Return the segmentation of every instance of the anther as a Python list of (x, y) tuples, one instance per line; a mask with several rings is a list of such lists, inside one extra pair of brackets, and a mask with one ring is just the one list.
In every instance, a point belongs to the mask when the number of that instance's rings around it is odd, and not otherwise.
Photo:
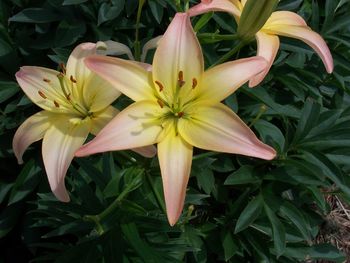
[(159, 91), (162, 92), (164, 88), (164, 86), (160, 83), (162, 82), (156, 81), (155, 82), (158, 86), (159, 87)]
[(41, 91), (39, 89), (38, 93), (43, 99), (47, 99), (46, 95)]
[(158, 99), (157, 102), (162, 109), (164, 106), (164, 104), (162, 100)]
[(180, 118), (184, 116), (184, 112), (179, 112), (176, 114), (178, 115), (176, 116)]
[(183, 71), (179, 71), (178, 76), (178, 83), (179, 87), (182, 87), (185, 83), (184, 79), (183, 78)]
[(198, 83), (196, 78), (193, 78), (192, 81), (192, 89), (194, 89), (197, 85)]
[(64, 64), (65, 63), (60, 63), (59, 66), (60, 67), (63, 74), (66, 74), (66, 68)]
[(62, 73), (60, 73), (56, 76), (60, 79), (64, 78), (64, 74)]
[(74, 83), (76, 83), (77, 82), (75, 78), (74, 80), (74, 78), (71, 74), (70, 79), (70, 81)]
[(52, 81), (46, 78), (43, 78), (43, 81), (47, 83), (50, 83)]
[(71, 94), (70, 93), (68, 94), (67, 95), (66, 97), (69, 102), (71, 99)]
[(59, 106), (58, 102), (56, 102), (55, 100), (53, 101), (55, 106), (58, 108), (59, 108), (60, 104)]

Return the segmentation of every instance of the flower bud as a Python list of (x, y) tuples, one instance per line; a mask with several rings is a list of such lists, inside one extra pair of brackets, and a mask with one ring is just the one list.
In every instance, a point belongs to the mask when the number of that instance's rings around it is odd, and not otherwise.
[(276, 7), (279, 1), (277, 0), (248, 0), (244, 6), (238, 25), (237, 33), (240, 38), (244, 40), (251, 40), (254, 36), (264, 25)]

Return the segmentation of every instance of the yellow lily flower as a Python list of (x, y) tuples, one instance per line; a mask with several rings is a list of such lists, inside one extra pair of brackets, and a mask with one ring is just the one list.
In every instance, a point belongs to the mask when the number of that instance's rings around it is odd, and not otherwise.
[(254, 134), (232, 110), (220, 102), (232, 93), (252, 77), (265, 69), (266, 61), (260, 57), (254, 57), (226, 63), (204, 72), (203, 54), (190, 22), (188, 14), (179, 12), (172, 21), (160, 42), (154, 56), (152, 73), (133, 63), (122, 59), (97, 56), (92, 56), (85, 59), (86, 65), (135, 102), (120, 113), (90, 142), (76, 152), (76, 156), (85, 156), (94, 153), (140, 147), (158, 143), (158, 156), (161, 170), (168, 220), (170, 225), (174, 225), (181, 214), (184, 202), (186, 189), (191, 169), (193, 146), (204, 149), (246, 155), (266, 159), (273, 159), (276, 153), (274, 149), (258, 140)]
[[(51, 190), (58, 199), (65, 202), (70, 200), (64, 184), (64, 178), (77, 149), (83, 145), (89, 133), (96, 135), (111, 119), (117, 115), (118, 110), (109, 105), (120, 95), (119, 91), (112, 87), (110, 83), (101, 78), (86, 67), (83, 61), (85, 57), (96, 53), (97, 45), (93, 43), (82, 43), (74, 49), (69, 58), (66, 67), (62, 66), (62, 72), (46, 68), (31, 66), (23, 66), (16, 74), (16, 79), (27, 96), (43, 110), (29, 117), (16, 131), (13, 141), (13, 149), (19, 163), (23, 163), (22, 156), (27, 147), (34, 142), (43, 139), (42, 148), (42, 155)], [(150, 158), (156, 153), (154, 147), (149, 147), (134, 150)]]
[[(276, 57), (280, 45), (279, 36), (289, 37), (301, 40), (315, 50), (322, 60), (328, 73), (333, 72), (333, 60), (329, 49), (326, 43), (320, 35), (309, 28), (303, 18), (297, 14), (289, 11), (274, 11), (264, 25), (255, 35), (257, 42), (257, 55), (265, 58), (268, 62), (268, 67), (262, 72), (250, 80), (249, 86), (253, 87), (261, 83), (262, 81), (268, 73)], [(238, 24), (247, 0), (203, 0), (198, 4), (189, 9), (190, 16), (193, 16), (212, 11), (220, 11), (227, 12), (233, 15)]]

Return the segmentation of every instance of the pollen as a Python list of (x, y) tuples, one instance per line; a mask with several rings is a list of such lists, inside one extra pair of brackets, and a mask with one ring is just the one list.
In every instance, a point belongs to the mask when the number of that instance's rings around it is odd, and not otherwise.
[(162, 109), (164, 106), (164, 104), (162, 100), (158, 99), (157, 102)]
[(70, 81), (73, 83), (77, 83), (76, 79), (71, 75), (70, 77)]
[(164, 88), (164, 86), (160, 83), (162, 82), (156, 81), (155, 82), (158, 86), (159, 87), (159, 91), (162, 92)]
[(39, 89), (38, 93), (43, 99), (47, 99), (46, 95), (41, 91)]
[(180, 118), (184, 116), (184, 112), (179, 112), (175, 115)]
[(43, 78), (43, 81), (47, 83), (50, 83), (52, 81), (46, 78)]
[(192, 81), (192, 89), (194, 89), (197, 85), (198, 83), (196, 78), (193, 78)]
[(53, 102), (54, 102), (55, 107), (59, 108), (60, 107), (59, 103), (54, 100)]

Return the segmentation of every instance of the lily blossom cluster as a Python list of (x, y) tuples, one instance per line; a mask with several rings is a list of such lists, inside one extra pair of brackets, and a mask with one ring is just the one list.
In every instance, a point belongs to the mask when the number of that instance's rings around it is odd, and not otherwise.
[[(194, 147), (206, 150), (237, 154), (269, 160), (275, 158), (276, 152), (273, 148), (259, 140), (250, 128), (228, 107), (221, 102), (248, 81), (250, 86), (257, 86), (267, 74), (276, 56), (279, 45), (278, 35), (290, 36), (301, 39), (314, 48), (325, 64), (328, 72), (332, 72), (333, 64), (328, 47), (320, 36), (307, 27), (305, 21), (296, 14), (284, 11), (274, 12), (260, 31), (256, 33), (258, 44), (257, 56), (223, 63), (205, 71), (202, 50), (191, 24), (190, 17), (210, 11), (226, 11), (232, 13), (238, 22), (246, 1), (230, 0), (204, 0), (184, 13), (177, 13), (163, 36), (154, 39), (144, 46), (144, 50), (157, 46), (152, 65), (134, 61), (131, 53), (128, 47), (119, 43), (107, 42), (102, 46), (106, 51), (102, 54), (98, 53), (99, 44), (84, 43), (75, 48), (61, 72), (39, 67), (22, 67), (16, 75), (17, 81), (29, 98), (43, 110), (27, 119), (18, 129), (13, 140), (13, 148), (18, 160), (22, 163), (22, 155), (29, 145), (43, 138), (42, 153), (46, 171), (51, 188), (56, 197), (62, 201), (70, 201), (64, 182), (64, 177), (74, 156), (81, 157), (101, 152), (131, 149), (146, 157), (153, 157), (157, 152), (161, 171), (168, 222), (173, 226), (181, 215), (190, 174)], [(132, 104), (120, 112), (110, 105), (122, 93), (133, 100)], [(107, 56), (120, 53), (127, 54), (130, 60)], [(90, 133), (96, 136), (88, 144), (83, 145)]]
[[(291, 37), (303, 41), (316, 51), (322, 60), (328, 73), (333, 72), (333, 60), (329, 48), (321, 36), (308, 27), (304, 19), (297, 14), (289, 11), (274, 11), (263, 26), (255, 35), (257, 42), (257, 56), (260, 56), (264, 58), (268, 61), (268, 66), (264, 71), (257, 75), (249, 81), (249, 86), (252, 87), (256, 86), (261, 83), (268, 73), (276, 57), (280, 45), (279, 36)], [(201, 14), (212, 11), (220, 11), (227, 12), (234, 16), (237, 23), (239, 23), (241, 15), (248, 0), (202, 0), (201, 3), (194, 6), (188, 11), (191, 16), (195, 16)]]

